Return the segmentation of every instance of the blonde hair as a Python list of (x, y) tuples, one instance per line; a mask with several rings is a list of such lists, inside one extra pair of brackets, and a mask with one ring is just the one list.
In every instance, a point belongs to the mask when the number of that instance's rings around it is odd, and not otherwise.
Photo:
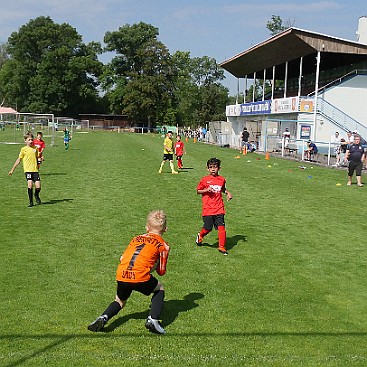
[(159, 232), (159, 233), (163, 233), (166, 229), (166, 215), (164, 211), (162, 210), (154, 210), (149, 213), (147, 217), (147, 222), (146, 226), (151, 230), (155, 230)]

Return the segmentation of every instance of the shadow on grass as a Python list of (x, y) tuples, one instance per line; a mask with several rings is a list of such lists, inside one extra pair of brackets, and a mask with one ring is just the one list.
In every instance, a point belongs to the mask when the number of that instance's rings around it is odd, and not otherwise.
[(54, 199), (46, 202), (42, 202), (42, 205), (48, 205), (57, 204), (61, 202), (70, 202), (74, 200), (75, 199)]
[[(179, 313), (188, 311), (199, 306), (195, 301), (204, 297), (203, 293), (190, 293), (181, 300), (169, 300), (164, 302), (164, 306), (162, 314), (162, 325), (167, 326), (173, 323), (176, 318), (178, 317)], [(104, 332), (112, 332), (118, 327), (125, 323), (131, 319), (140, 320), (145, 320), (149, 313), (149, 308), (146, 311), (129, 314), (123, 316), (116, 319), (109, 325), (102, 330)]]
[[(234, 235), (236, 236), (228, 237), (227, 236), (226, 243), (226, 249), (229, 250), (233, 249), (236, 245), (237, 246), (240, 241), (246, 242), (247, 241), (247, 237), (244, 235)], [(203, 247), (208, 247), (217, 248), (218, 246), (218, 241), (212, 244), (211, 244), (204, 242), (202, 244)]]

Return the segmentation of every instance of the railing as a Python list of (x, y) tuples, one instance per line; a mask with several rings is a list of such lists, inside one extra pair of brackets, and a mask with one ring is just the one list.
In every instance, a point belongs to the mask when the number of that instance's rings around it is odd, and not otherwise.
[[(328, 83), (322, 87), (318, 89), (318, 93), (320, 94), (321, 93), (325, 90), (333, 85), (338, 84), (339, 84), (345, 80), (346, 79), (351, 77), (355, 75), (365, 75), (367, 74), (367, 70), (361, 69), (363, 70), (360, 70), (356, 69)], [(309, 97), (313, 96), (315, 93), (315, 91), (313, 91), (306, 95)]]
[(358, 131), (362, 138), (366, 139), (367, 135), (367, 127), (363, 125), (359, 122), (336, 107), (328, 102), (322, 99), (318, 99), (317, 104), (317, 111), (320, 115), (325, 117), (336, 125), (342, 129), (346, 131)]

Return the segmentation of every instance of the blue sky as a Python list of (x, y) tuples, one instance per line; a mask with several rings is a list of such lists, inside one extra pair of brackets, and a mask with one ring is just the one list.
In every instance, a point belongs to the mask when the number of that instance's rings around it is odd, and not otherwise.
[[(16, 31), (30, 20), (40, 16), (50, 16), (55, 23), (67, 23), (74, 27), (83, 38), (83, 42), (98, 41), (102, 42), (105, 32), (117, 30), (120, 26), (137, 23), (141, 21), (151, 24), (159, 29), (159, 38), (169, 49), (172, 54), (178, 50), (190, 52), (192, 57), (210, 56), (216, 59), (219, 63), (271, 37), (265, 25), (272, 15), (279, 15), (284, 22), (290, 21), (298, 28), (355, 41), (359, 17), (367, 15), (367, 4), (365, 0), (356, 0), (349, 2), (344, 0), (324, 1), (272, 0), (266, 1), (214, 0), (210, 1), (196, 0), (92, 0), (11, 0), (1, 10), (0, 42), (5, 42), (12, 32)], [(226, 80), (222, 83), (230, 89), (231, 94), (235, 94), (237, 89), (237, 79), (226, 73)], [(105, 63), (110, 56), (106, 55), (100, 59)]]

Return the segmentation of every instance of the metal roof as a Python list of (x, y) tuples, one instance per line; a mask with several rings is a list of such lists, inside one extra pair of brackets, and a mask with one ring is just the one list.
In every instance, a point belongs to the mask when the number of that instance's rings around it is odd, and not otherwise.
[(300, 58), (303, 57), (303, 65), (302, 70), (304, 75), (315, 72), (316, 66), (316, 61), (315, 56), (319, 50), (321, 53), (321, 69), (326, 70), (335, 68), (345, 65), (353, 64), (367, 59), (367, 45), (343, 39), (304, 30), (292, 27), (262, 42), (219, 64), (223, 68), (233, 75), (238, 78), (242, 78), (246, 76), (252, 77), (256, 71), (257, 78), (263, 78), (264, 69), (266, 69), (266, 79), (271, 79), (273, 74), (273, 66), (276, 66), (275, 80), (284, 80), (285, 69), (284, 64), (288, 61), (288, 78), (298, 77)]

